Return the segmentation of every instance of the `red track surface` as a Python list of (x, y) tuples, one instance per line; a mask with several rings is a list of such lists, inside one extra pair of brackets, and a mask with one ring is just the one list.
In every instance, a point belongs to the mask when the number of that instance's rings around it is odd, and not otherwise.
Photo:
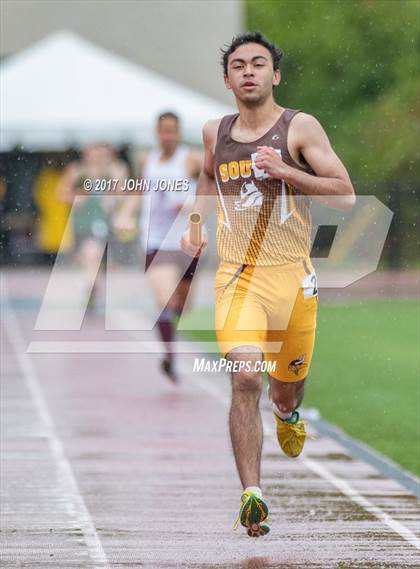
[[(60, 568), (210, 568), (399, 568), (419, 566), (419, 552), (408, 533), (419, 531), (418, 501), (394, 481), (384, 479), (372, 467), (351, 457), (337, 443), (325, 438), (308, 441), (302, 459), (286, 459), (271, 434), (266, 437), (262, 462), (263, 490), (270, 508), (271, 533), (267, 537), (252, 541), (240, 530), (231, 530), (239, 507), (240, 489), (228, 438), (226, 405), (228, 378), (193, 374), (191, 354), (178, 359), (185, 377), (181, 387), (174, 388), (160, 375), (155, 354), (26, 354), (26, 346), (37, 335), (32, 331), (38, 310), (30, 303), (44, 293), (45, 277), (32, 279), (22, 273), (7, 273), (9, 303), (4, 312), (2, 382), (3, 386), (2, 471), (2, 535), (3, 567)], [(91, 318), (77, 334), (77, 340), (111, 337), (100, 318)], [(269, 412), (264, 411), (267, 427), (273, 426)]]

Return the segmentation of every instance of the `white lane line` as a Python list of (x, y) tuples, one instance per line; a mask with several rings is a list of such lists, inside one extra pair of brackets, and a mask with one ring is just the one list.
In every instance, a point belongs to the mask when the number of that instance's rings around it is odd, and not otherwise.
[(414, 533), (401, 523), (395, 520), (385, 512), (378, 507), (374, 505), (367, 499), (351, 487), (346, 481), (339, 478), (332, 474), (322, 465), (311, 459), (303, 458), (305, 465), (321, 477), (328, 481), (353, 501), (370, 513), (397, 533), (417, 549), (420, 549), (420, 540)]
[[(420, 550), (420, 539), (410, 530), (405, 526), (391, 517), (378, 507), (373, 504), (353, 488), (345, 481), (335, 476), (327, 469), (312, 459), (302, 457), (296, 460), (302, 461), (304, 466), (334, 486), (351, 500), (373, 515), (380, 521), (389, 527), (416, 548)], [(225, 393), (216, 387), (215, 383), (209, 381), (201, 374), (195, 374), (193, 380), (189, 372), (186, 376), (191, 384), (197, 384), (204, 390), (220, 402), (225, 408), (229, 408), (230, 404), (230, 397)], [(268, 436), (275, 437), (275, 430), (263, 419), (263, 423), (264, 433)], [(125, 323), (130, 322), (132, 315), (126, 315)], [(197, 352), (200, 345), (191, 343)], [(120, 314), (117, 319), (121, 325)], [(131, 335), (130, 330), (127, 330), (127, 335)]]
[[(351, 500), (373, 515), (380, 521), (386, 525), (417, 549), (420, 549), (420, 539), (410, 530), (405, 526), (394, 519), (378, 507), (374, 505), (367, 499), (354, 489), (345, 481), (335, 476), (326, 467), (311, 459), (302, 457), (297, 460), (303, 463), (306, 467), (317, 475), (330, 483)], [(190, 379), (191, 383), (198, 383), (201, 388), (219, 401), (224, 407), (229, 408), (230, 400), (228, 396), (217, 388), (214, 384), (203, 378), (202, 375), (196, 374), (194, 380)], [(275, 430), (263, 419), (264, 433), (274, 438)]]
[(26, 345), (16, 316), (12, 308), (4, 279), (3, 280), (3, 295), (6, 312), (4, 319), (4, 329), (9, 338), (22, 371), (25, 382), (40, 418), (53, 456), (56, 462), (59, 475), (66, 489), (67, 507), (75, 511), (77, 522), (80, 526), (91, 558), (100, 568), (109, 568), (109, 564), (96, 530), (79, 488), (70, 463), (65, 454), (63, 445), (57, 434), (54, 423), (41, 389), (35, 369), (26, 351)]

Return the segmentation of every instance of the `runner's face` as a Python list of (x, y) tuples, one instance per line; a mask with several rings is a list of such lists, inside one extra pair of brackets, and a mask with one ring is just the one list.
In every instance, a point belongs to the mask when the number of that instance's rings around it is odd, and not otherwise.
[(280, 80), (280, 71), (274, 71), (272, 59), (270, 52), (264, 47), (258, 44), (250, 43), (239, 47), (229, 56), (227, 70), (225, 81), (227, 88), (232, 90), (236, 98), (245, 103), (254, 104), (258, 104), (264, 102), (272, 93), (272, 87), (279, 84)]
[(180, 141), (180, 133), (178, 124), (176, 120), (169, 117), (170, 118), (165, 118), (160, 121), (157, 128), (157, 138), (159, 146), (164, 153), (169, 153), (173, 152), (176, 148)]

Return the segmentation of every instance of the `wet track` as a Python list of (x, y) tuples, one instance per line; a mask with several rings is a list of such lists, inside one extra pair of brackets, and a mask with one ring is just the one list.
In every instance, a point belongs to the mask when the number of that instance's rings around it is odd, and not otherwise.
[[(307, 443), (302, 459), (292, 460), (282, 455), (272, 433), (273, 423), (268, 409), (263, 409), (267, 432), (262, 462), (263, 488), (270, 510), (271, 533), (267, 537), (252, 541), (240, 530), (231, 530), (238, 510), (240, 489), (228, 438), (227, 423), (228, 383), (225, 376), (192, 374), (192, 354), (179, 359), (185, 381), (175, 389), (159, 373), (157, 356), (150, 354), (26, 354), (27, 343), (34, 338), (35, 302), (45, 287), (45, 277), (33, 280), (31, 288), (22, 284), (22, 274), (7, 273), (9, 301), (4, 311), (2, 341), (2, 567), (44, 568), (206, 568), (392, 568), (419, 567), (420, 559), (418, 536), (420, 520), (418, 500), (395, 481), (385, 479), (369, 465), (348, 455), (338, 443), (321, 436)], [(110, 338), (112, 333), (104, 332), (101, 318), (86, 320), (76, 339)]]

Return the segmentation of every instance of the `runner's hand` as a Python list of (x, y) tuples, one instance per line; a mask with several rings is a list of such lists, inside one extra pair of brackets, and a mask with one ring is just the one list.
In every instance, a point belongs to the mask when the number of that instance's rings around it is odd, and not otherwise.
[(188, 228), (183, 234), (181, 240), (181, 248), (184, 253), (191, 257), (195, 257), (200, 255), (205, 247), (206, 247), (208, 243), (208, 239), (206, 234), (204, 230), (202, 232), (202, 243), (200, 247), (198, 247), (192, 244), (190, 238), (190, 231)]
[(266, 146), (258, 146), (255, 164), (257, 168), (267, 173), (271, 178), (280, 179), (284, 179), (292, 168), (286, 164), (278, 153), (274, 148)]

